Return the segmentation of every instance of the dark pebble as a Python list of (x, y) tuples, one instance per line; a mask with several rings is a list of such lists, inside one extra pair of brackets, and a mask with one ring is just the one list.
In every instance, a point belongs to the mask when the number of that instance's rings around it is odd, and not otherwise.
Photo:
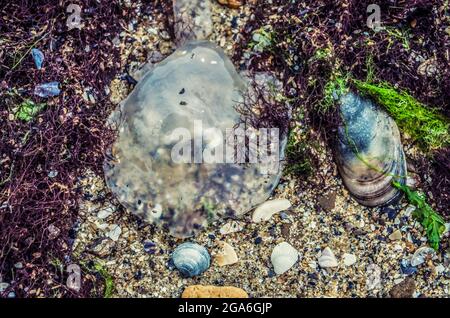
[(139, 270), (135, 273), (134, 278), (137, 280), (141, 280), (143, 277), (143, 275), (141, 271)]
[(416, 274), (418, 270), (416, 267), (411, 266), (407, 266), (403, 264), (400, 265), (402, 273), (409, 276)]
[(391, 207), (386, 207), (384, 208), (383, 208), (382, 212), (387, 214), (387, 215), (390, 220), (394, 220), (397, 214), (398, 214), (397, 210)]
[(262, 242), (262, 238), (261, 237), (257, 237), (254, 242), (256, 243), (254, 244), (260, 244)]

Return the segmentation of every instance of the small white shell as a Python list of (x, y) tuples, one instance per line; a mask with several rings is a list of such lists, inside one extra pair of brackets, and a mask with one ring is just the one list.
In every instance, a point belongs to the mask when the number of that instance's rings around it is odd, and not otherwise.
[(298, 261), (299, 255), (297, 250), (287, 242), (282, 242), (275, 246), (272, 252), (271, 257), (271, 262), (274, 268), (274, 270), (277, 275), (281, 275), (287, 271)]
[(435, 250), (427, 246), (423, 246), (416, 250), (415, 252), (411, 258), (410, 264), (415, 267), (420, 265), (424, 263), (427, 259), (433, 259), (436, 255), (436, 254)]
[(243, 229), (243, 225), (239, 222), (233, 220), (223, 225), (219, 230), (220, 234), (224, 235), (233, 233), (241, 231)]
[(238, 257), (235, 251), (232, 246), (225, 242), (221, 241), (218, 244), (220, 249), (215, 258), (217, 262), (218, 265), (221, 266), (230, 265), (235, 263), (238, 262)]
[(318, 262), (320, 266), (320, 267), (325, 268), (336, 267), (338, 266), (338, 262), (332, 250), (328, 247), (326, 247), (322, 252), (320, 257), (318, 258)]
[(279, 212), (287, 209), (291, 207), (291, 204), (289, 200), (285, 199), (277, 199), (273, 200), (267, 201), (262, 204), (256, 208), (253, 214), (252, 219), (253, 222), (256, 223), (269, 220), (273, 215)]

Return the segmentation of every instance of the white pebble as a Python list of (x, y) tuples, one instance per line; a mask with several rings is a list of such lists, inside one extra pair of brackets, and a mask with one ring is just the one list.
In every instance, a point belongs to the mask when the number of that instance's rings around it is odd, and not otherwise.
[(106, 235), (114, 241), (117, 241), (120, 236), (122, 231), (119, 225), (115, 224), (114, 224), (110, 226), (110, 230)]
[(349, 266), (350, 266), (356, 263), (356, 256), (354, 254), (344, 253), (343, 258), (344, 265)]

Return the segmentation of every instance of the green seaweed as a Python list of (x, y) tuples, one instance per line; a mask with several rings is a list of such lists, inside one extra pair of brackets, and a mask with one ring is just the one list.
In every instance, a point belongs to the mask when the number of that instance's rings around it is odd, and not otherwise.
[(393, 181), (393, 186), (399, 189), (404, 192), (410, 204), (414, 205), (416, 208), (413, 213), (413, 217), (420, 222), (426, 231), (428, 241), (430, 245), (433, 249), (438, 250), (440, 242), (441, 237), (445, 230), (445, 223), (443, 218), (432, 209), (426, 201), (425, 197), (417, 192), (412, 190), (407, 186), (400, 183), (396, 181)]
[(101, 275), (105, 282), (104, 298), (111, 298), (115, 287), (114, 286), (114, 282), (112, 277), (103, 266), (99, 263), (95, 263), (94, 265), (94, 269)]
[(272, 30), (271, 31), (271, 26), (265, 26), (253, 32), (253, 35), (252, 40), (249, 44), (249, 47), (254, 50), (258, 52), (263, 52), (267, 50), (269, 50), (270, 51), (274, 44), (274, 34)]
[(201, 202), (203, 211), (205, 211), (207, 214), (207, 218), (209, 225), (214, 219), (216, 206), (209, 200), (202, 198)]
[(440, 114), (435, 110), (426, 106), (417, 100), (405, 91), (398, 91), (390, 84), (386, 82), (382, 82), (376, 84), (365, 81), (353, 80), (357, 89), (363, 93), (373, 98), (378, 103), (385, 108), (394, 119), (402, 131), (406, 132), (413, 139), (418, 142), (419, 146), (424, 150), (429, 151), (442, 148), (450, 144), (449, 124), (449, 120)]
[(16, 118), (26, 122), (28, 122), (34, 119), (46, 106), (46, 104), (40, 103), (42, 104), (37, 104), (32, 101), (28, 99), (26, 99), (19, 105), (18, 109), (15, 114)]

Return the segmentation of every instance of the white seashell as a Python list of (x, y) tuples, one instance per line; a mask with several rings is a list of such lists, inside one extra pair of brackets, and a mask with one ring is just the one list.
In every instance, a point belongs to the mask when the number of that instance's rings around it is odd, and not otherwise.
[(274, 268), (274, 270), (277, 275), (281, 275), (290, 269), (298, 260), (299, 255), (297, 250), (287, 242), (282, 242), (275, 246), (272, 252), (271, 257), (271, 262)]
[(273, 200), (267, 201), (262, 204), (256, 208), (253, 214), (252, 219), (253, 222), (256, 223), (269, 220), (273, 215), (279, 212), (287, 209), (291, 207), (291, 204), (289, 200), (285, 199), (277, 199)]
[(336, 267), (338, 266), (338, 262), (332, 250), (328, 247), (326, 247), (322, 252), (320, 257), (318, 258), (318, 262), (320, 266), (320, 267), (325, 268)]
[(344, 265), (349, 266), (350, 266), (356, 263), (356, 256), (354, 254), (344, 253), (343, 258)]
[(210, 256), (206, 248), (198, 244), (191, 242), (185, 242), (177, 247), (172, 254), (172, 259), (173, 263), (177, 269), (181, 272), (184, 277), (190, 277), (197, 276), (201, 274), (209, 268), (210, 264)]
[(232, 246), (225, 242), (221, 241), (218, 243), (220, 250), (216, 255), (215, 259), (216, 259), (218, 265), (221, 266), (230, 265), (235, 263), (238, 262), (238, 257), (235, 251)]
[(411, 258), (410, 264), (415, 267), (420, 265), (424, 263), (427, 259), (433, 259), (436, 255), (436, 254), (435, 250), (427, 246), (423, 246), (416, 250), (412, 257)]
[(224, 235), (233, 233), (241, 231), (243, 229), (243, 225), (240, 222), (236, 221), (230, 221), (222, 226), (219, 231), (220, 233), (220, 234)]

